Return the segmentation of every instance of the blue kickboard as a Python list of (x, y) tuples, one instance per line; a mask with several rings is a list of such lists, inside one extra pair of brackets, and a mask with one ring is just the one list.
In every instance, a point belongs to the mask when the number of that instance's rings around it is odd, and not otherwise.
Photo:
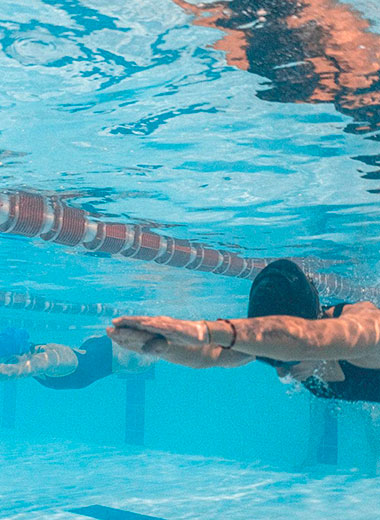
[(80, 515), (85, 516), (99, 520), (163, 520), (163, 519), (156, 517), (149, 516), (131, 512), (108, 507), (98, 505), (91, 506), (71, 509), (68, 512)]

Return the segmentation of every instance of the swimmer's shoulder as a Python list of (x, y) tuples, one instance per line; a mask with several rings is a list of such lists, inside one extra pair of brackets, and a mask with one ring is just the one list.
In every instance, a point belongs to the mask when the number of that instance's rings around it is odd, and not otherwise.
[(363, 301), (352, 304), (350, 303), (339, 304), (323, 308), (323, 317), (327, 318), (358, 317), (363, 316), (380, 317), (380, 310), (373, 302), (367, 301)]

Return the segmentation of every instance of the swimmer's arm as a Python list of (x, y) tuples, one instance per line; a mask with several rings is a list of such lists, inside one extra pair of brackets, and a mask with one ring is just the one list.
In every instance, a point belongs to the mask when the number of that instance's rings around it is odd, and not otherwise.
[(52, 376), (56, 376), (68, 375), (76, 370), (78, 363), (77, 357), (74, 352), (70, 347), (63, 345), (50, 343), (52, 344), (41, 345), (37, 346), (34, 351), (21, 355), (15, 356), (7, 363), (0, 363), (0, 380), (5, 380), (18, 378)]
[(114, 327), (108, 327), (108, 335), (123, 347), (140, 352), (148, 352), (168, 361), (196, 368), (206, 368), (214, 366), (232, 367), (242, 365), (254, 360), (257, 355), (283, 361), (342, 360), (351, 360), (380, 355), (380, 310), (367, 301), (353, 305), (346, 305), (340, 318), (321, 320), (306, 320), (301, 318), (286, 316), (273, 316), (235, 320), (230, 320), (237, 330), (237, 339), (232, 349), (220, 348), (229, 346), (233, 339), (232, 326), (224, 321), (206, 321), (211, 334), (211, 341), (204, 321), (177, 320), (166, 316), (151, 317), (147, 316), (126, 316), (113, 320)]
[[(258, 318), (231, 320), (237, 332), (237, 336), (233, 351), (259, 356), (263, 356), (282, 361), (305, 360), (353, 360), (375, 355), (380, 352), (380, 311), (371, 302), (363, 302), (353, 305), (346, 305), (340, 318), (321, 320), (309, 320), (288, 316), (270, 316)], [(232, 328), (227, 322), (208, 322), (211, 329), (212, 337), (223, 345), (229, 345), (233, 334)]]
[[(195, 368), (228, 367), (235, 367), (247, 364), (255, 359), (254, 357), (243, 353), (224, 349), (216, 345), (200, 345), (196, 338), (200, 334), (204, 340), (204, 322), (198, 322), (172, 319), (167, 317), (123, 317), (113, 320), (114, 327), (107, 327), (107, 333), (114, 343), (118, 344), (120, 349), (128, 355), (131, 351), (154, 360), (158, 358), (172, 363)], [(150, 325), (144, 325), (147, 319)]]
[[(0, 380), (6, 380), (33, 377), (43, 381), (45, 377), (61, 379), (74, 373), (78, 367), (78, 358), (75, 352), (76, 349), (60, 344), (49, 343), (49, 344), (35, 346), (33, 351), (20, 355), (15, 355), (5, 363), (0, 363)], [(140, 355), (120, 347), (113, 341), (112, 348), (112, 373), (118, 373), (125, 371), (137, 373), (144, 371), (156, 359), (152, 356)], [(79, 349), (76, 351), (84, 355), (86, 352)]]

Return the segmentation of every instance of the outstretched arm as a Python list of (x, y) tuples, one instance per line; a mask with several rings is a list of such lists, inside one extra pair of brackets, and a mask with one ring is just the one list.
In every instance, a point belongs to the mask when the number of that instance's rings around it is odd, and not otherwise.
[[(175, 363), (201, 367), (216, 366), (234, 366), (252, 361), (257, 356), (263, 356), (282, 361), (321, 360), (353, 360), (380, 357), (380, 310), (367, 301), (353, 305), (346, 306), (340, 318), (323, 320), (309, 320), (288, 316), (270, 316), (266, 317), (213, 322), (176, 320), (166, 317), (125, 317), (114, 320), (115, 327), (108, 329), (109, 336), (121, 344), (124, 336), (131, 330), (157, 334), (156, 339), (142, 346), (141, 352), (150, 352)], [(221, 348), (229, 346), (234, 343), (231, 349)], [(234, 356), (240, 356), (240, 364)], [(133, 345), (122, 345), (132, 349)]]
[[(4, 357), (5, 362), (0, 363), (0, 380), (5, 380), (17, 378), (35, 377), (42, 385), (57, 389), (72, 389), (83, 388), (106, 376), (123, 371), (127, 371), (136, 373), (146, 370), (147, 366), (152, 363), (155, 358), (151, 356), (142, 356), (122, 348), (105, 336), (88, 338), (78, 350), (64, 345), (52, 343), (38, 346), (10, 356), (10, 349), (8, 349), (8, 355)], [(140, 336), (140, 340), (145, 342), (153, 336), (148, 333)], [(19, 351), (19, 345), (14, 345), (13, 351)], [(139, 347), (138, 341), (135, 346)]]
[[(231, 320), (237, 331), (237, 337), (233, 349), (241, 352), (252, 353), (283, 361), (300, 360), (352, 360), (376, 356), (380, 350), (380, 311), (371, 302), (364, 302), (353, 305), (347, 305), (339, 318), (322, 320), (307, 320), (300, 318), (288, 316), (272, 316), (243, 320)], [(226, 325), (223, 321), (221, 325), (211, 325), (217, 338), (219, 333), (228, 346)], [(233, 332), (230, 326), (230, 339)]]
[[(126, 317), (113, 320), (114, 327), (107, 327), (107, 333), (110, 338), (121, 347), (143, 355), (154, 356), (173, 363), (196, 368), (223, 367), (234, 367), (246, 364), (255, 359), (256, 357), (239, 352), (224, 349), (216, 345), (208, 344), (205, 334), (205, 326), (204, 322), (177, 320), (166, 317), (151, 318), (147, 317), (140, 318)], [(148, 332), (144, 327), (152, 327), (152, 332)]]
[(36, 347), (34, 351), (25, 353), (20, 355), (15, 355), (8, 363), (0, 363), (0, 379), (4, 380), (16, 378), (35, 377), (40, 377), (44, 376), (53, 377), (58, 377), (72, 373), (76, 370), (78, 363), (77, 357), (71, 348), (63, 345), (53, 344), (43, 345)]

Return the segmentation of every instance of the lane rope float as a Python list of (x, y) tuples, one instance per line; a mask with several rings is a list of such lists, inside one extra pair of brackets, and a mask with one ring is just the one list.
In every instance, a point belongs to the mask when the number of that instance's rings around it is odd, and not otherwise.
[[(121, 256), (125, 258), (146, 261), (153, 261), (158, 264), (227, 276), (253, 280), (260, 270), (270, 263), (275, 258), (245, 258), (233, 252), (215, 249), (189, 240), (179, 239), (145, 230), (142, 226), (122, 223), (112, 223), (96, 220), (86, 211), (68, 206), (57, 195), (49, 196), (23, 191), (0, 192), (0, 232), (28, 237), (38, 237), (45, 241), (72, 247), (81, 246), (90, 252), (98, 252)], [(313, 280), (319, 292), (325, 296), (358, 301), (368, 298), (375, 303), (380, 303), (380, 289), (376, 287), (361, 287), (350, 280), (334, 273), (320, 273), (314, 271), (315, 267), (323, 267), (323, 262), (305, 258), (292, 258)]]

